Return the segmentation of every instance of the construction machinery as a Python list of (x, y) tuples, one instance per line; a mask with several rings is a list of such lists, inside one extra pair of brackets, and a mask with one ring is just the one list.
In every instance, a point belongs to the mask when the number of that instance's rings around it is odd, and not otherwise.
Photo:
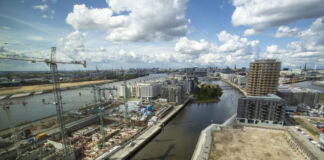
[[(65, 133), (65, 128), (63, 118), (63, 113), (62, 98), (60, 90), (60, 85), (57, 64), (82, 64), (84, 68), (85, 66), (86, 68), (86, 61), (72, 61), (68, 62), (62, 61), (57, 61), (56, 58), (56, 47), (52, 47), (51, 50), (51, 55), (50, 59), (37, 58), (18, 55), (8, 54), (0, 54), (0, 59), (19, 60), (33, 62), (31, 63), (41, 62), (45, 63), (50, 66), (51, 72), (52, 72), (53, 86), (53, 91), (55, 99), (56, 111), (57, 115), (57, 119), (60, 127), (60, 131), (63, 143), (63, 150), (66, 158), (65, 159), (70, 156), (70, 151), (68, 147), (67, 148), (67, 143)], [(19, 154), (18, 147), (17, 149), (18, 157), (19, 159)]]

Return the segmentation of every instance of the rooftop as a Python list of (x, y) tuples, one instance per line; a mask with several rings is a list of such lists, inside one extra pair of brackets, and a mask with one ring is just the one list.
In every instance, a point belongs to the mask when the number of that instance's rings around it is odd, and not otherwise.
[(289, 134), (283, 131), (277, 130), (258, 128), (248, 127), (244, 127), (243, 130), (230, 128), (220, 130), (213, 133), (213, 138), (212, 142), (210, 155), (209, 159), (217, 159), (221, 160), (234, 159), (304, 159), (300, 152), (294, 151), (290, 146), (288, 142), (289, 138)]
[(280, 61), (276, 59), (258, 59), (253, 62), (251, 63), (280, 63)]
[(266, 96), (246, 96), (246, 98), (253, 99), (258, 99), (273, 100), (280, 100), (282, 99), (278, 96), (273, 94), (269, 94)]
[(278, 92), (285, 92), (300, 93), (320, 93), (320, 91), (312, 89), (307, 88), (303, 88), (297, 87), (291, 88), (291, 87), (287, 85), (283, 85), (278, 87)]

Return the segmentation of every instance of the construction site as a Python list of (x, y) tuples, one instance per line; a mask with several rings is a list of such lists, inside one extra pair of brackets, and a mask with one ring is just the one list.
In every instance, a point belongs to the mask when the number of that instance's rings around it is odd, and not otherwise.
[[(148, 134), (152, 137), (160, 128), (157, 130), (152, 126), (161, 126), (179, 110), (185, 105), (179, 107), (175, 107), (187, 99), (185, 103), (189, 103), (188, 98), (192, 89), (193, 84), (190, 80), (188, 84), (190, 90), (184, 87), (184, 84), (176, 84), (174, 74), (171, 87), (178, 87), (178, 90), (170, 90), (170, 94), (177, 96), (177, 100), (168, 99), (169, 95), (160, 96), (162, 83), (171, 84), (170, 80), (163, 82), (152, 82), (139, 85), (141, 91), (136, 92), (137, 96), (132, 96), (128, 90), (134, 86), (128, 87), (125, 78), (118, 88), (119, 96), (116, 96), (117, 87), (100, 87), (95, 85), (90, 89), (94, 99), (88, 104), (77, 109), (67, 112), (63, 112), (63, 105), (59, 77), (57, 68), (57, 64), (80, 64), (86, 67), (86, 61), (59, 62), (55, 60), (55, 54), (56, 48), (52, 47), (51, 59), (39, 59), (24, 57), (5, 55), (1, 55), (0, 58), (4, 59), (17, 60), (45, 63), (50, 66), (53, 76), (53, 85), (54, 103), (56, 110), (56, 116), (52, 116), (22, 125), (15, 126), (12, 122), (10, 103), (12, 102), (6, 101), (2, 103), (3, 109), (6, 111), (8, 120), (11, 128), (0, 131), (1, 140), (0, 151), (0, 159), (29, 159), (33, 160), (42, 159), (83, 159), (87, 160), (94, 159), (104, 159), (110, 157), (116, 152), (124, 147), (131, 147), (135, 145), (133, 141), (140, 136), (144, 134)], [(132, 98), (131, 102), (127, 98)], [(153, 132), (149, 129), (153, 127)], [(172, 112), (171, 116), (167, 114)], [(47, 103), (43, 100), (43, 104)]]

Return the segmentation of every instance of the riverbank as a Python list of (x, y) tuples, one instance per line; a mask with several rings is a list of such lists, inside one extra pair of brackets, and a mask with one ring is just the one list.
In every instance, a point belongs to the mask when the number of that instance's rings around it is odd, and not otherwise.
[(203, 130), (202, 130), (198, 140), (192, 157), (191, 160), (198, 160), (205, 159), (209, 159), (210, 148), (212, 140), (212, 131), (217, 130), (218, 130), (221, 128), (227, 127), (231, 125), (234, 121), (236, 117), (237, 114), (235, 112), (232, 116), (223, 123), (221, 124), (212, 124), (207, 127)]
[(194, 99), (193, 102), (196, 103), (211, 103), (218, 102), (221, 100), (218, 98), (216, 99), (210, 99), (202, 100)]
[(114, 160), (123, 160), (129, 158), (134, 154), (139, 151), (142, 147), (144, 147), (146, 143), (147, 143), (155, 136), (159, 133), (170, 119), (174, 116), (191, 101), (191, 97), (190, 97), (182, 104), (174, 107), (174, 108), (170, 113), (163, 118), (157, 121), (156, 124), (150, 127), (145, 130), (137, 137), (130, 141), (131, 142), (135, 145), (132, 145), (134, 146), (125, 144), (125, 146), (112, 155), (109, 159)]
[[(34, 133), (39, 133), (46, 130), (50, 129), (57, 126), (57, 115), (55, 114), (43, 118), (31, 121), (27, 121), (16, 125), (14, 127), (20, 128), (24, 128), (26, 127), (30, 128), (33, 132)], [(67, 123), (77, 120), (72, 116), (68, 114), (72, 112), (70, 111), (64, 111), (63, 115), (64, 117), (64, 123)], [(6, 137), (11, 136), (12, 130), (10, 126), (9, 128), (5, 128), (0, 130), (0, 137)], [(83, 110), (87, 110), (92, 108), (95, 106), (92, 104), (88, 104), (90, 105), (87, 105), (75, 110), (77, 112), (79, 112)], [(118, 103), (112, 104), (111, 103), (111, 108), (113, 108), (121, 104), (121, 103), (116, 102)], [(108, 104), (109, 102), (110, 101), (106, 101), (102, 103), (104, 106)], [(39, 126), (47, 125), (48, 127), (44, 129)]]
[(221, 78), (220, 80), (230, 85), (236, 89), (240, 92), (245, 96), (247, 96), (247, 92), (243, 89), (242, 89), (237, 85), (227, 81), (227, 80)]
[[(15, 97), (16, 94), (25, 94), (22, 96), (27, 96), (33, 93), (42, 92), (48, 92), (53, 90), (53, 85), (51, 84), (44, 84), (40, 85), (23, 86), (13, 87), (8, 87), (0, 88), (0, 96), (3, 96), (14, 95), (10, 97)], [(82, 87), (97, 84), (101, 84), (114, 82), (117, 80), (99, 80), (95, 81), (90, 81), (76, 82), (64, 83), (60, 83), (60, 87), (61, 89), (65, 89), (71, 87)], [(19, 95), (18, 97), (20, 97)]]
[(324, 81), (313, 81), (312, 84), (318, 86), (324, 87)]

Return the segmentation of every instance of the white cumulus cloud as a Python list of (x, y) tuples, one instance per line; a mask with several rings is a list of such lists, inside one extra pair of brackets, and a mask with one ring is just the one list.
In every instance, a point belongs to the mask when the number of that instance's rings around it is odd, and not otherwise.
[(188, 40), (186, 37), (182, 37), (184, 38), (179, 39), (177, 43), (176, 43), (174, 48), (175, 50), (176, 51), (185, 54), (194, 55), (198, 55), (209, 50), (209, 46), (208, 42), (207, 42), (203, 39), (199, 41), (192, 40)]
[(246, 38), (239, 38), (241, 37), (237, 35), (233, 35), (225, 31), (221, 31), (217, 36), (218, 36), (218, 40), (223, 43), (220, 47), (219, 45), (219, 52), (225, 53), (229, 53), (235, 56), (240, 56), (256, 54), (259, 52), (259, 48), (258, 46), (259, 42), (258, 40), (250, 41)]
[(293, 36), (297, 36), (299, 32), (299, 29), (297, 27), (293, 28), (289, 28), (288, 26), (280, 26), (275, 34), (275, 37), (279, 38), (282, 37)]
[(263, 55), (263, 57), (268, 58), (278, 58), (282, 60), (284, 65), (289, 66), (300, 66), (306, 63), (313, 65), (322, 65), (324, 60), (324, 18), (322, 17), (316, 19), (308, 29), (303, 30), (299, 32), (296, 36), (299, 40), (288, 43), (286, 49), (281, 49), (276, 45), (272, 45), (267, 47), (266, 51)]
[(315, 18), (319, 17), (324, 16), (324, 0), (273, 0), (269, 1), (263, 0), (233, 0), (233, 6), (235, 6), (235, 10), (232, 16), (232, 24), (235, 26), (248, 26), (252, 28), (246, 30), (244, 34), (247, 36), (257, 34), (266, 30), (272, 27), (280, 26), (296, 21), (300, 19)]
[(225, 65), (238, 64), (243, 66), (249, 63), (252, 59), (257, 57), (260, 50), (258, 44), (260, 43), (257, 40), (251, 41), (246, 38), (241, 38), (240, 36), (231, 34), (224, 30), (217, 34), (218, 40), (222, 44), (218, 45), (215, 43), (208, 43), (207, 41), (203, 40), (198, 41), (194, 40), (190, 40), (185, 37), (178, 40), (178, 41), (175, 45), (175, 51), (180, 55), (184, 55), (186, 59), (185, 60), (186, 62), (190, 62), (198, 66), (211, 65)]
[(188, 27), (190, 20), (185, 18), (185, 13), (187, 0), (138, 0), (135, 2), (131, 0), (107, 0), (108, 8), (88, 8), (85, 4), (78, 5), (74, 5), (73, 12), (69, 13), (66, 19), (66, 23), (70, 24), (76, 30), (82, 29), (89, 30), (102, 30), (107, 32), (106, 39), (113, 42), (119, 42), (130, 41), (134, 42), (139, 41), (165, 40), (169, 40), (186, 35), (188, 31)]
[(87, 57), (87, 55), (85, 45), (84, 45), (87, 34), (79, 31), (78, 30), (71, 33), (65, 37), (63, 39), (63, 37), (58, 40), (58, 44), (59, 48), (63, 48), (64, 49), (59, 52), (61, 58), (70, 60), (73, 59), (86, 59)]

